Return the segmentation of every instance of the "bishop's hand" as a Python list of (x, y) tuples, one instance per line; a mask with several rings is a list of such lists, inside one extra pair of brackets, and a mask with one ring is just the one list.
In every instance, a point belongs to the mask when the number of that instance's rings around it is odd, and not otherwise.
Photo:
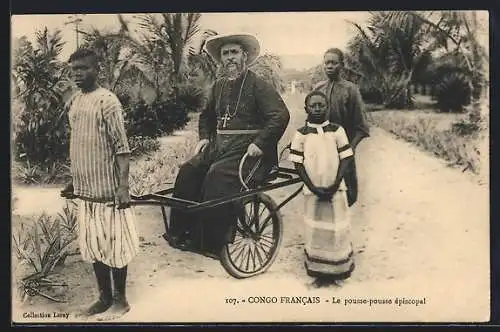
[(257, 157), (262, 155), (263, 153), (263, 152), (256, 144), (252, 143), (248, 146), (247, 152), (249, 157)]

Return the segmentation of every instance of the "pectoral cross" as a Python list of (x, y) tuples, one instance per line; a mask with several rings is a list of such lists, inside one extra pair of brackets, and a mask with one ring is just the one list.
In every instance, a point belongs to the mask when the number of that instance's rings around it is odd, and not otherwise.
[(226, 128), (227, 122), (227, 121), (231, 120), (231, 118), (228, 113), (224, 113), (226, 114), (220, 119), (223, 120), (222, 127), (222, 128)]

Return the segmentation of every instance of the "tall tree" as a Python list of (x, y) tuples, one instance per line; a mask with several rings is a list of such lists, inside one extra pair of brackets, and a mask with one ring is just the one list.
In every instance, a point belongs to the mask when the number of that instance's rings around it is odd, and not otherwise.
[(83, 47), (90, 47), (94, 49), (98, 55), (100, 67), (99, 74), (100, 76), (98, 81), (106, 87), (115, 92), (122, 79), (126, 72), (136, 65), (134, 57), (130, 57), (125, 46), (125, 36), (122, 28), (118, 32), (102, 31), (94, 27), (87, 31), (80, 31), (83, 36)]
[(22, 104), (19, 108), (23, 112), (17, 117), (19, 121), (15, 140), (17, 152), (26, 156), (28, 160), (47, 165), (52, 159), (64, 159), (67, 154), (67, 125), (65, 121), (66, 110), (63, 97), (64, 93), (70, 84), (68, 77), (67, 67), (58, 60), (64, 45), (59, 29), (51, 33), (45, 28), (35, 33), (35, 41), (33, 45), (24, 38), (14, 56), (13, 79), (17, 87), (16, 99)]
[[(480, 43), (478, 38), (479, 28), (478, 20), (476, 11), (440, 11), (436, 12), (432, 11), (396, 11), (394, 12), (389, 12), (385, 18), (387, 24), (395, 27), (407, 25), (409, 21), (414, 22), (426, 27), (427, 31), (431, 33), (436, 43), (444, 48), (448, 51), (453, 48), (457, 53), (461, 55), (472, 78), (471, 83), (473, 91), (483, 91), (486, 86), (486, 75), (485, 68), (488, 61), (488, 56), (484, 46)], [(480, 97), (475, 93), (476, 98)]]
[[(147, 40), (155, 46), (152, 49), (158, 54), (165, 52), (172, 63), (169, 77), (169, 81), (173, 90), (174, 97), (176, 98), (178, 94), (178, 85), (182, 82), (185, 77), (186, 71), (186, 62), (189, 51), (195, 39), (200, 33), (199, 21), (202, 15), (198, 13), (163, 13), (159, 14), (148, 14), (139, 16), (139, 27), (144, 31), (143, 40)], [(144, 56), (145, 49), (140, 47), (135, 49)]]
[(284, 92), (286, 88), (285, 83), (283, 77), (283, 73), (281, 60), (279, 56), (272, 54), (264, 54), (259, 56), (256, 60), (250, 67), (256, 74), (269, 83), (279, 92), (282, 93)]
[(407, 16), (398, 25), (392, 24), (388, 17), (392, 14), (388, 12), (372, 12), (366, 28), (362, 28), (358, 23), (351, 23), (356, 27), (358, 34), (350, 41), (349, 50), (353, 60), (358, 62), (359, 67), (369, 87), (379, 90), (382, 96), (383, 104), (387, 107), (406, 108), (412, 105), (412, 97), (409, 89), (409, 85), (412, 79), (416, 68), (420, 68), (421, 62), (428, 58), (428, 54), (435, 48), (434, 44), (428, 43), (426, 30), (422, 22), (412, 16)]

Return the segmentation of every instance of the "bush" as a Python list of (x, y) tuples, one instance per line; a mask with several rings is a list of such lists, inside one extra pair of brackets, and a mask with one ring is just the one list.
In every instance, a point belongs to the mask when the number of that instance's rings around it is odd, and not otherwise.
[(179, 101), (167, 100), (161, 100), (159, 101), (155, 101), (152, 105), (152, 107), (156, 112), (158, 118), (162, 133), (168, 135), (172, 134), (175, 130), (182, 129), (188, 123), (189, 119), (188, 115), (188, 111)]
[(67, 160), (69, 151), (69, 129), (67, 121), (64, 120), (65, 111), (61, 104), (52, 103), (43, 108), (27, 110), (21, 115), (21, 121), (15, 141), (17, 158), (24, 157), (32, 162), (45, 166), (49, 165), (55, 161), (63, 161)]
[(157, 151), (160, 147), (160, 143), (158, 139), (154, 138), (138, 136), (132, 136), (128, 138), (131, 154), (133, 156), (139, 156), (153, 152)]
[(127, 96), (120, 96), (121, 103), (125, 111), (125, 124), (128, 136), (131, 137), (137, 136), (155, 138), (165, 134), (169, 135), (175, 130), (183, 128), (189, 120), (187, 107), (180, 101), (176, 102), (171, 99), (157, 99), (150, 104), (141, 97), (136, 100), (132, 100)]
[(282, 95), (286, 90), (286, 83), (284, 82), (282, 64), (281, 58), (279, 56), (272, 54), (263, 54), (257, 58), (253, 64), (251, 64), (250, 69), (258, 76), (265, 81), (271, 85)]
[(368, 87), (361, 83), (360, 88), (360, 92), (362, 96), (364, 102), (366, 103), (379, 105), (383, 103), (383, 96), (380, 90), (373, 87)]
[(465, 106), (469, 104), (471, 99), (471, 93), (472, 93), (468, 77), (463, 73), (456, 71), (446, 72), (437, 80), (434, 93), (437, 103), (437, 107), (444, 112), (462, 112)]
[(179, 87), (179, 92), (178, 99), (179, 103), (188, 113), (201, 111), (205, 105), (207, 101), (208, 97), (205, 88), (201, 87), (196, 84), (184, 84)]
[(64, 44), (59, 30), (50, 34), (46, 27), (43, 31), (36, 31), (34, 44), (25, 40), (15, 52), (12, 73), (13, 83), (16, 87), (16, 94), (14, 106), (15, 116), (14, 128), (15, 132), (15, 157), (23, 156), (33, 164), (38, 164), (45, 167), (56, 161), (65, 161), (68, 155), (69, 139), (68, 123), (66, 119), (66, 112), (63, 97), (68, 85), (68, 75), (67, 66), (57, 59), (62, 50)]
[(131, 101), (122, 101), (122, 105), (125, 111), (125, 125), (128, 137), (140, 136), (143, 137), (159, 137), (162, 133), (161, 125), (156, 109), (141, 98), (142, 99)]

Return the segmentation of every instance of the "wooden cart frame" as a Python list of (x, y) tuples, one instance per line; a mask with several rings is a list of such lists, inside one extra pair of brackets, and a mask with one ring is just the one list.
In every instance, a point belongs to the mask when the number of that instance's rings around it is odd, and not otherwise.
[[(172, 197), (174, 189), (170, 188), (144, 195), (131, 197), (131, 206), (157, 206), (161, 208), (167, 235), (170, 227), (167, 207), (178, 209), (188, 212), (198, 212), (221, 205), (236, 202), (241, 208), (241, 213), (238, 213), (235, 223), (227, 237), (228, 241), (223, 247), (219, 255), (220, 263), (230, 275), (236, 278), (248, 278), (265, 272), (272, 264), (276, 258), (282, 241), (283, 233), (283, 223), (280, 209), (298, 195), (302, 191), (302, 186), (295, 191), (278, 204), (265, 192), (296, 184), (302, 182), (295, 169), (279, 166), (270, 174), (264, 183), (255, 188), (249, 188), (242, 179), (242, 166), (247, 157), (246, 153), (241, 160), (239, 169), (240, 179), (243, 186), (241, 192), (233, 195), (213, 200), (201, 202), (190, 201)], [(280, 153), (280, 160), (283, 152), (290, 147), (288, 146)]]

